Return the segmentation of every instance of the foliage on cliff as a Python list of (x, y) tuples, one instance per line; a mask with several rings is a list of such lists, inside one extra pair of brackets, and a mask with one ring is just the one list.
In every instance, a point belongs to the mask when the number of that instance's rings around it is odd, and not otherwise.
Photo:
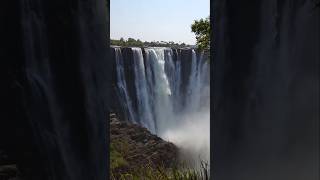
[(187, 168), (182, 168), (182, 166), (178, 165), (178, 148), (170, 142), (167, 142), (152, 134), (146, 129), (135, 124), (119, 121), (113, 113), (110, 117), (110, 168), (111, 175), (110, 179), (115, 180), (169, 180), (192, 180), (201, 179), (205, 180), (208, 179), (208, 171), (206, 165), (203, 165), (202, 170), (198, 170)]
[(209, 18), (202, 19), (202, 18), (199, 20), (195, 20), (191, 26), (191, 31), (196, 34), (197, 44), (198, 48), (202, 50), (209, 50), (210, 48), (210, 33), (211, 29), (210, 26), (210, 22)]
[(154, 41), (150, 42), (146, 41), (142, 42), (141, 40), (137, 39), (129, 38), (126, 40), (123, 38), (122, 38), (119, 40), (111, 39), (111, 45), (117, 46), (128, 47), (163, 47), (180, 48), (189, 47), (191, 46), (184, 43), (176, 43), (172, 41), (168, 42), (164, 41)]

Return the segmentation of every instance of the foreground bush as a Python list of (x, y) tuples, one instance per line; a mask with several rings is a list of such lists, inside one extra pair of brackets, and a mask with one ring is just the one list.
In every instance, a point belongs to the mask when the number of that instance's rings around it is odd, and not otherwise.
[(191, 168), (174, 168), (168, 169), (161, 167), (153, 167), (152, 165), (148, 165), (140, 167), (139, 169), (135, 169), (125, 173), (114, 172), (116, 171), (112, 170), (111, 171), (111, 179), (114, 180), (209, 180), (209, 171), (208, 166), (206, 163), (202, 163), (200, 170), (196, 170)]

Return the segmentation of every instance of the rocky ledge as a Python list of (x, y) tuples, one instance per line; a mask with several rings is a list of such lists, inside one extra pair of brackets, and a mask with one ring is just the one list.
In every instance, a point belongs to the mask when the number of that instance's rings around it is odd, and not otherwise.
[(18, 176), (19, 173), (16, 165), (14, 164), (9, 159), (8, 161), (8, 157), (1, 149), (0, 151), (0, 180), (17, 180), (19, 179)]
[(20, 180), (20, 178), (18, 176), (18, 170), (16, 166), (17, 165), (1, 165), (0, 168), (0, 180)]
[(129, 171), (135, 171), (140, 168), (143, 168), (147, 166), (155, 167), (168, 168), (175, 166), (178, 158), (178, 149), (173, 143), (167, 142), (163, 140), (157, 136), (150, 133), (147, 129), (136, 124), (131, 123), (127, 122), (121, 121), (117, 118), (115, 114), (110, 114), (110, 139), (111, 143), (110, 150), (110, 156), (111, 170), (119, 173), (123, 173)]

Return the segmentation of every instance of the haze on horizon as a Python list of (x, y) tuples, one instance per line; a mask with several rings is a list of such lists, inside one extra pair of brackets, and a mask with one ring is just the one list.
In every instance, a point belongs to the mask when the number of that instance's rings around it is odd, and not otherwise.
[(208, 17), (210, 13), (210, 0), (110, 0), (110, 39), (118, 39), (122, 38), (126, 39), (130, 38), (139, 39), (142, 41), (172, 41), (176, 43), (184, 43), (192, 45), (196, 43), (195, 35), (191, 31), (191, 25), (195, 20)]

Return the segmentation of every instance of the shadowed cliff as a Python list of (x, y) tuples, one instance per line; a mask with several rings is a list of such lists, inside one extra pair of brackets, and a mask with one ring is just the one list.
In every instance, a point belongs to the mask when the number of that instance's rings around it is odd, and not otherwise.
[(315, 180), (319, 179), (319, 52), (319, 7), (315, 1), (311, 0), (284, 1), (276, 0), (250, 1), (216, 0), (213, 4), (214, 9), (212, 11), (214, 35), (213, 52), (214, 67), (213, 74), (213, 105), (211, 130), (213, 134), (212, 151), (214, 178), (218, 180), (281, 180), (285, 179), (296, 180)]
[(50, 0), (46, 1), (28, 0), (20, 0), (3, 3), (0, 7), (0, 21), (1, 25), (0, 40), (0, 58), (1, 104), (2, 108), (0, 112), (0, 148), (6, 152), (13, 163), (17, 164), (24, 179), (82, 180), (80, 179), (93, 180), (107, 179), (107, 154), (106, 133), (109, 98), (107, 96), (111, 87), (109, 77), (108, 54), (109, 32), (107, 15), (109, 5), (106, 5), (104, 0)]

